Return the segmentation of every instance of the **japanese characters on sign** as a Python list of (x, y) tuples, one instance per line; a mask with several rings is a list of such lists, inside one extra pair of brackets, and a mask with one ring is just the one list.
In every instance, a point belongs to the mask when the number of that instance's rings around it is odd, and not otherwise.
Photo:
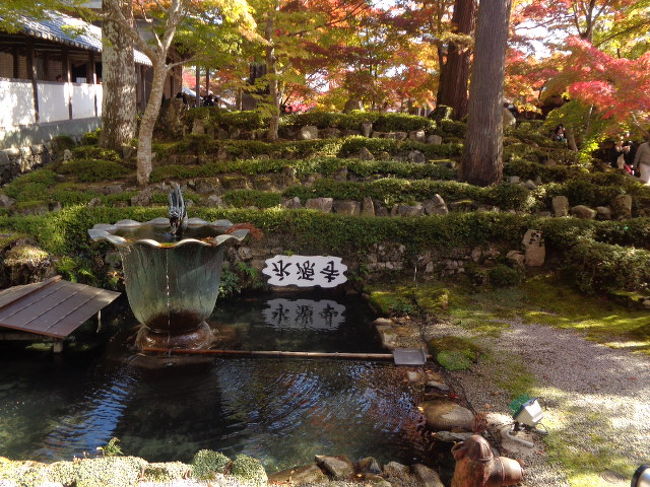
[(300, 287), (320, 286), (326, 288), (335, 287), (347, 281), (344, 273), (348, 267), (342, 263), (340, 257), (322, 256), (278, 255), (266, 260), (266, 266), (261, 272), (270, 277), (268, 284), (278, 286), (285, 286), (294, 285)]
[(292, 300), (281, 298), (266, 301), (267, 307), (263, 312), (264, 322), (276, 328), (293, 329), (304, 329), (335, 330), (345, 322), (345, 306), (330, 300), (322, 300), (318, 301), (305, 299)]

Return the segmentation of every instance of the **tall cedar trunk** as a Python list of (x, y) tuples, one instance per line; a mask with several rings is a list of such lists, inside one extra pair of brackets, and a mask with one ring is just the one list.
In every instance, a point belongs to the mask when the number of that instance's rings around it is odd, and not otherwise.
[(468, 111), (469, 115), (460, 172), (461, 178), (470, 183), (483, 186), (501, 182), (503, 169), (502, 153), (503, 147), (503, 92), (505, 57), (511, 0), (481, 0), (478, 13), (478, 19)]
[(168, 71), (164, 58), (153, 63), (153, 75), (151, 91), (149, 97), (140, 125), (138, 136), (137, 165), (137, 184), (144, 185), (148, 183), (150, 174), (152, 170), (152, 153), (151, 148), (154, 128), (161, 106), (165, 82)]
[(275, 53), (274, 45), (272, 40), (274, 27), (274, 21), (275, 9), (269, 10), (265, 28), (265, 38), (269, 43), (266, 48), (266, 62), (267, 74), (269, 81), (269, 96), (271, 115), (267, 137), (268, 141), (274, 141), (278, 139), (279, 119), (280, 105), (277, 75)]
[[(453, 108), (453, 118), (462, 119), (467, 113), (467, 106), (468, 102), (467, 89), (469, 73), (470, 50), (460, 48), (454, 42), (450, 42), (445, 63), (441, 69), (437, 105), (446, 105)], [(475, 8), (475, 0), (456, 0), (452, 20), (455, 33), (470, 35), (474, 26)]]
[(127, 144), (135, 137), (136, 129), (136, 77), (133, 46), (133, 41), (122, 26), (110, 18), (116, 15), (116, 10), (121, 10), (127, 20), (133, 22), (132, 2), (128, 0), (104, 0), (103, 5), (104, 13), (109, 17), (102, 23), (102, 62), (103, 66), (102, 73), (103, 96), (102, 105), (102, 118), (103, 126), (100, 139), (100, 146), (121, 151), (122, 146)]

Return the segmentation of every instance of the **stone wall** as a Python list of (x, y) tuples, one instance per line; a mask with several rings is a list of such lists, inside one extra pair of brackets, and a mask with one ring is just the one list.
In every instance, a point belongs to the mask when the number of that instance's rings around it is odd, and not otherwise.
[(6, 184), (19, 175), (28, 172), (49, 162), (54, 158), (53, 150), (51, 142), (16, 148), (12, 148), (0, 150), (0, 185)]

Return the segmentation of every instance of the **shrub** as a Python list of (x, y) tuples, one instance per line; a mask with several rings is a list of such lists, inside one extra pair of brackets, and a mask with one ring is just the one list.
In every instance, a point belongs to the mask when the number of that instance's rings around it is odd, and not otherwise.
[(427, 158), (432, 159), (443, 157), (453, 157), (461, 155), (462, 146), (459, 144), (443, 144), (437, 145), (420, 143), (409, 140), (402, 141), (393, 139), (367, 138), (357, 136), (353, 136), (342, 139), (342, 143), (338, 155), (340, 158), (357, 154), (364, 147), (374, 154), (385, 151), (392, 155), (396, 155), (401, 153), (406, 154), (412, 150), (419, 150), (424, 153)]
[(193, 471), (192, 474), (195, 479), (202, 480), (209, 480), (214, 478), (216, 473), (224, 473), (230, 463), (230, 459), (222, 453), (205, 449), (197, 452), (194, 456), (192, 462)]
[(99, 139), (101, 132), (101, 128), (100, 130), (99, 128), (95, 130), (87, 133), (83, 135), (81, 139), (81, 143), (84, 145), (96, 145), (99, 143)]
[(461, 139), (465, 137), (466, 128), (466, 124), (460, 121), (443, 119), (437, 123), (437, 126), (434, 133), (443, 137), (443, 138), (454, 137)]
[(98, 159), (119, 162), (122, 158), (117, 151), (93, 145), (82, 145), (72, 149), (72, 154), (75, 159)]
[(278, 206), (281, 202), (281, 198), (280, 194), (255, 190), (249, 190), (241, 189), (239, 190), (233, 190), (226, 193), (223, 199), (229, 205), (242, 208), (251, 206), (259, 208), (268, 208)]
[(262, 487), (266, 485), (268, 478), (263, 466), (257, 459), (244, 455), (237, 455), (234, 460), (231, 466), (230, 474), (250, 484), (258, 487)]
[(68, 174), (73, 175), (79, 182), (94, 182), (114, 180), (123, 178), (129, 173), (128, 169), (116, 162), (96, 159), (79, 159), (70, 161), (62, 165), (58, 168), (58, 172), (62, 174)]
[(39, 169), (20, 176), (3, 188), (4, 193), (19, 202), (26, 201), (32, 201), (41, 199), (56, 182), (56, 176), (54, 172), (48, 169)]
[(522, 277), (521, 273), (515, 269), (503, 264), (500, 264), (489, 270), (488, 273), (489, 279), (491, 284), (496, 287), (511, 287), (520, 284)]

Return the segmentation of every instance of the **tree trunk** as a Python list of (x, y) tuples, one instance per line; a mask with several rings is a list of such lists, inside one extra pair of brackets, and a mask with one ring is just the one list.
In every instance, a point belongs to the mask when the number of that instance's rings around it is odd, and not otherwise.
[(275, 9), (271, 9), (268, 14), (265, 29), (265, 38), (269, 43), (266, 48), (266, 66), (269, 88), (269, 96), (271, 115), (267, 137), (268, 141), (276, 141), (278, 138), (280, 107), (279, 93), (276, 67), (275, 50), (273, 42), (274, 19)]
[[(469, 68), (470, 50), (450, 41), (446, 58), (446, 63), (442, 66), (437, 100), (437, 104), (453, 107), (453, 118), (462, 119), (467, 113), (467, 105), (468, 101), (467, 90), (469, 75)], [(459, 34), (471, 34), (474, 24), (475, 5), (474, 0), (456, 0), (452, 20), (454, 31)]]
[(473, 184), (484, 186), (500, 182), (502, 178), (503, 168), (502, 152), (503, 148), (503, 93), (505, 58), (511, 0), (481, 0), (478, 13), (478, 22), (468, 110), (469, 115), (460, 172), (461, 179)]
[(164, 86), (168, 70), (164, 59), (153, 63), (153, 75), (151, 91), (140, 125), (138, 136), (137, 165), (137, 181), (139, 185), (144, 185), (148, 183), (150, 174), (152, 170), (152, 152), (151, 150), (154, 127), (160, 110), (164, 90)]
[(121, 25), (110, 19), (115, 16), (116, 10), (120, 10), (129, 21), (133, 22), (132, 2), (128, 0), (103, 0), (103, 10), (109, 17), (102, 23), (102, 43), (103, 47), (102, 58), (103, 67), (102, 72), (103, 99), (102, 104), (102, 130), (100, 138), (100, 145), (111, 149), (120, 150), (135, 137), (136, 129), (136, 75), (133, 49), (134, 45), (132, 39)]

